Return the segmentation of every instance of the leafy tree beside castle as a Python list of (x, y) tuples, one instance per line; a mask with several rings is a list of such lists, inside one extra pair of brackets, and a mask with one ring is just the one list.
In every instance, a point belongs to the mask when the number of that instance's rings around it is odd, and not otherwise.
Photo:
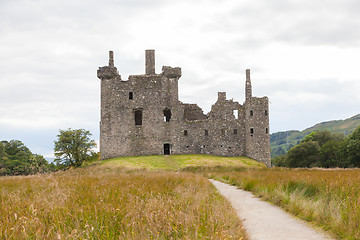
[(93, 149), (96, 145), (95, 141), (90, 139), (91, 135), (90, 131), (87, 131), (83, 129), (72, 129), (70, 128), (66, 130), (59, 130), (59, 134), (57, 135), (58, 139), (54, 142), (55, 144), (54, 150), (56, 158), (55, 161), (58, 165), (65, 167), (73, 166), (76, 167), (81, 166), (84, 161), (87, 161), (94, 157), (96, 154)]

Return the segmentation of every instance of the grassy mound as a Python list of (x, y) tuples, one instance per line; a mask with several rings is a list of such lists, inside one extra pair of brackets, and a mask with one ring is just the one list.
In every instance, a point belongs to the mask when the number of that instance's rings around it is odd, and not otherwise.
[(193, 154), (189, 155), (167, 155), (145, 156), (120, 157), (103, 161), (99, 164), (103, 167), (119, 167), (138, 168), (167, 170), (179, 170), (191, 167), (219, 167), (217, 166), (226, 167), (249, 168), (263, 168), (267, 166), (254, 160), (250, 159), (246, 157), (226, 157), (206, 155), (200, 155)]

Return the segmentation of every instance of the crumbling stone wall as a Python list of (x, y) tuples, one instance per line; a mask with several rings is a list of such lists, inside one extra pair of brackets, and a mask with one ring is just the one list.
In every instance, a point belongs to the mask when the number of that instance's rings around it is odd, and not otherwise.
[(203, 120), (207, 119), (207, 118), (206, 114), (205, 116), (201, 108), (196, 104), (183, 104), (184, 110), (184, 120), (188, 121), (199, 120)]
[(210, 111), (206, 116), (197, 104), (184, 104), (178, 100), (178, 81), (181, 76), (181, 68), (164, 66), (160, 74), (155, 74), (155, 56), (154, 50), (146, 50), (145, 75), (132, 75), (124, 82), (114, 65), (113, 52), (109, 53), (109, 66), (100, 67), (97, 74), (101, 81), (101, 111), (100, 134), (100, 149), (102, 159), (106, 159), (121, 156), (153, 155), (168, 154), (208, 154), (224, 156), (247, 156), (270, 165), (269, 121), (268, 102), (268, 97), (259, 98), (252, 97), (250, 71), (246, 70), (246, 99), (243, 105), (232, 100), (226, 100), (226, 92), (219, 92), (217, 101), (212, 107)]

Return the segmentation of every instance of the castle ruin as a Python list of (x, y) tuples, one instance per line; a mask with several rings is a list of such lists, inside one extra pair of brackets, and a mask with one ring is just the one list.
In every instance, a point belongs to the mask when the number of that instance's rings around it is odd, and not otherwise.
[(270, 166), (269, 118), (268, 97), (259, 98), (252, 96), (250, 69), (246, 69), (245, 102), (241, 104), (232, 100), (226, 100), (226, 92), (219, 92), (217, 102), (213, 104), (209, 113), (205, 115), (200, 107), (196, 104), (185, 104), (178, 100), (178, 82), (182, 74), (180, 67), (163, 66), (160, 74), (155, 73), (155, 50), (145, 50), (145, 74), (139, 75), (130, 75), (127, 81), (122, 80), (114, 64), (113, 51), (109, 52), (109, 66), (99, 67), (97, 75), (101, 82), (101, 111), (100, 134), (100, 150), (102, 159), (106, 159), (123, 156), (186, 154), (205, 154), (223, 156), (247, 156)]

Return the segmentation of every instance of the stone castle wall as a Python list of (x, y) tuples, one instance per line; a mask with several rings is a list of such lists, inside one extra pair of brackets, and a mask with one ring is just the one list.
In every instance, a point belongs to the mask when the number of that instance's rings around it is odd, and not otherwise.
[(247, 156), (270, 165), (269, 118), (268, 101), (267, 97), (260, 98), (252, 97), (251, 88), (250, 73), (247, 69), (246, 92), (246, 100), (243, 105), (235, 101), (226, 99), (226, 93), (219, 92), (217, 101), (212, 107), (210, 111), (206, 116), (197, 104), (184, 104), (178, 100), (178, 82), (181, 75), (181, 69), (164, 66), (160, 74), (155, 74), (155, 59), (154, 50), (146, 50), (146, 58), (145, 75), (131, 75), (128, 80), (123, 81), (114, 64), (112, 51), (109, 55), (109, 65), (99, 68), (97, 74), (101, 81), (101, 111), (100, 134), (100, 150), (102, 159), (106, 159), (121, 156), (157, 155), (166, 154), (209, 154), (223, 156)]

